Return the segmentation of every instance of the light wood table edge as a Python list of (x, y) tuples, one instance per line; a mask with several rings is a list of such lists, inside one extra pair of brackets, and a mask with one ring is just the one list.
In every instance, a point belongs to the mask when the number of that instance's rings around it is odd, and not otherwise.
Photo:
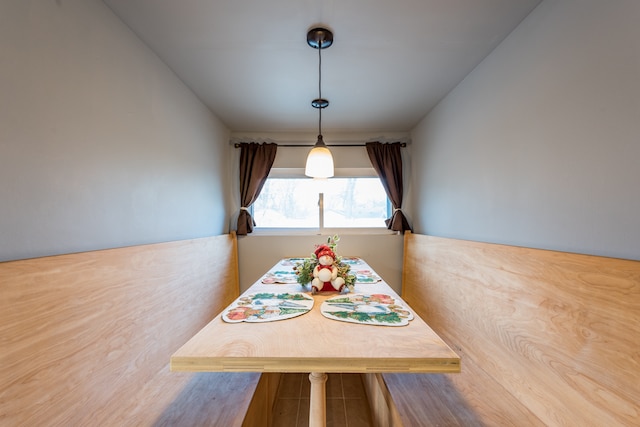
[(170, 370), (177, 372), (267, 372), (290, 373), (309, 373), (313, 372), (336, 373), (457, 373), (461, 371), (460, 360), (455, 358), (431, 359), (426, 364), (420, 359), (406, 359), (399, 363), (394, 360), (378, 360), (376, 364), (362, 364), (359, 360), (346, 358), (323, 361), (307, 361), (294, 358), (290, 359), (252, 359), (250, 363), (234, 358), (210, 360), (205, 357), (200, 359), (172, 357), (170, 363)]

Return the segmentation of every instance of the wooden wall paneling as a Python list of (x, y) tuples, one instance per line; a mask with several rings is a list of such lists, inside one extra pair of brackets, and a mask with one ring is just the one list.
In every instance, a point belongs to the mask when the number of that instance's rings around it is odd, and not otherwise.
[(408, 234), (405, 243), (403, 297), (463, 359), (469, 358), (548, 425), (631, 425), (640, 419), (640, 273), (640, 262)]
[(0, 263), (0, 376), (3, 386), (0, 392), (0, 425), (98, 425), (108, 418), (121, 402), (135, 395), (139, 388), (167, 366), (170, 355), (238, 295), (237, 251), (235, 234), (208, 238), (81, 253)]

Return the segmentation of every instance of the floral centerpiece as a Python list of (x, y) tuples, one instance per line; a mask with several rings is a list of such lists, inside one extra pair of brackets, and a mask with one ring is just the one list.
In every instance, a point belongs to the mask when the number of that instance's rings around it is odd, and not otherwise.
[(342, 257), (336, 253), (337, 243), (340, 239), (338, 235), (334, 235), (333, 237), (329, 237), (326, 244), (320, 245), (316, 245), (316, 248), (309, 258), (305, 258), (302, 262), (297, 262), (293, 269), (296, 275), (297, 282), (304, 286), (311, 285), (312, 292), (329, 291), (349, 292), (353, 290), (356, 280), (356, 276), (350, 272), (350, 266), (342, 261)]

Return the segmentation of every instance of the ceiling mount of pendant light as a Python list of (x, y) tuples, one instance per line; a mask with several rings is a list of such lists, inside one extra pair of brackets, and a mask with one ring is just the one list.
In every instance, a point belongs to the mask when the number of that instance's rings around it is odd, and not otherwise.
[(318, 49), (318, 86), (319, 96), (311, 102), (311, 105), (318, 110), (319, 114), (318, 129), (318, 136), (317, 141), (308, 155), (305, 170), (305, 175), (315, 178), (328, 178), (334, 176), (334, 169), (333, 158), (330, 151), (327, 147), (323, 140), (322, 131), (322, 110), (329, 105), (329, 101), (322, 97), (321, 60), (321, 51), (333, 44), (333, 34), (330, 30), (321, 27), (317, 27), (310, 30), (307, 34), (307, 43), (313, 48)]

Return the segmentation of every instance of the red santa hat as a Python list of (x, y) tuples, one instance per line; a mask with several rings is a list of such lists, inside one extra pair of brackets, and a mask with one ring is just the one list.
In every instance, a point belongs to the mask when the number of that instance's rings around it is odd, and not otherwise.
[(319, 258), (323, 256), (329, 256), (335, 259), (336, 258), (334, 253), (329, 246), (325, 245), (319, 245), (315, 251), (317, 258)]

